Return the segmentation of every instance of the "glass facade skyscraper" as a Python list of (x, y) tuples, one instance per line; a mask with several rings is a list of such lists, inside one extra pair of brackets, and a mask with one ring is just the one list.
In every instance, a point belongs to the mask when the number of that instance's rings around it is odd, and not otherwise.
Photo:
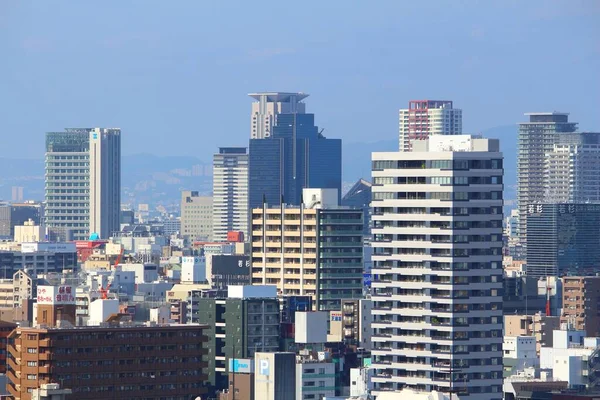
[(303, 114), (292, 113), (276, 115), (276, 121), (270, 137), (262, 139), (250, 139), (249, 152), (249, 208), (261, 207), (264, 199), (271, 207), (280, 205), (282, 196), (286, 204), (297, 205), (301, 203), (302, 188), (336, 188), (340, 197), (341, 187), (341, 139), (326, 139), (314, 124), (314, 114)]
[(561, 203), (559, 204), (530, 204), (527, 209), (528, 233), (527, 260), (527, 276), (536, 277), (574, 275), (574, 276), (593, 275), (597, 273), (600, 262), (600, 233), (598, 229), (600, 222), (600, 204), (583, 204)]

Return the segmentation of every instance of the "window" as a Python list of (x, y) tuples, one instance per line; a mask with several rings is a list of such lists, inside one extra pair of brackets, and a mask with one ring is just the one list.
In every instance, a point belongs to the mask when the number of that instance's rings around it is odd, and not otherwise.
[(35, 380), (37, 379), (37, 375), (35, 374), (28, 374), (27, 376), (27, 380)]
[(27, 351), (28, 353), (33, 354), (37, 353), (37, 348), (28, 348)]
[(27, 361), (27, 366), (30, 367), (36, 367), (37, 365), (37, 361)]

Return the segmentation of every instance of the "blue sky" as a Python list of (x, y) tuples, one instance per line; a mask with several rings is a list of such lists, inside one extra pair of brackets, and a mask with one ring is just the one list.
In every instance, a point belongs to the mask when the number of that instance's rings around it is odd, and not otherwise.
[(44, 132), (75, 126), (110, 126), (123, 128), (124, 154), (140, 153), (196, 155), (207, 160), (219, 145), (246, 145), (249, 132), (250, 91), (307, 91), (307, 107), (327, 136), (354, 142), (395, 139), (397, 135), (397, 109), (405, 107), (409, 99), (452, 99), (463, 111), (464, 131), (475, 132), (502, 125), (515, 124), (529, 111), (567, 110), (584, 130), (600, 129), (600, 2), (592, 1), (334, 1), (49, 1), (0, 1), (0, 157), (42, 157)]

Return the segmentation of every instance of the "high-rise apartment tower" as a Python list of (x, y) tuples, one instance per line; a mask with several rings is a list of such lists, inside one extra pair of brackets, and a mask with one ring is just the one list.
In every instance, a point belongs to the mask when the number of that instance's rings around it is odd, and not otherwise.
[(45, 222), (57, 240), (80, 240), (87, 239), (92, 232), (98, 233), (101, 238), (107, 238), (114, 232), (119, 230), (120, 216), (121, 154), (121, 129), (105, 128), (70, 128), (62, 132), (50, 132), (46, 134), (45, 190), (46, 205), (45, 210)]
[(570, 132), (575, 132), (578, 124), (568, 121), (568, 113), (550, 112), (528, 113), (529, 122), (519, 123), (517, 176), (517, 198), (519, 213), (519, 237), (524, 246), (527, 241), (527, 205), (544, 202), (545, 184), (546, 154), (555, 152), (555, 145), (559, 135)]
[(453, 108), (453, 101), (431, 100), (413, 100), (409, 102), (409, 108), (399, 110), (399, 151), (410, 151), (411, 147), (410, 141), (427, 139), (431, 135), (456, 135), (462, 133), (462, 110)]
[(426, 392), (437, 391), (454, 393), (462, 400), (501, 400), (502, 396), (502, 221), (503, 160), (498, 140), (473, 138), (467, 135), (453, 136), (430, 136), (428, 140), (415, 141), (411, 152), (373, 153), (373, 252), (372, 287), (373, 312), (372, 363), (377, 372), (373, 378), (375, 394), (405, 388)]
[(243, 147), (222, 147), (213, 158), (213, 241), (227, 241), (227, 231), (242, 231), (247, 238), (248, 232), (248, 158), (247, 149)]

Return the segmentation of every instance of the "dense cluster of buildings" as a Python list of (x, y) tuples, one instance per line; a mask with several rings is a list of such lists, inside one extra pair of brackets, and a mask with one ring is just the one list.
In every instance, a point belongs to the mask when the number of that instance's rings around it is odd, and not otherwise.
[(5, 382), (4, 396), (15, 400), (52, 399), (388, 400), (393, 399), (487, 400), (514, 399), (584, 399), (600, 390), (600, 277), (596, 276), (600, 258), (600, 133), (580, 133), (565, 113), (533, 113), (519, 128), (517, 208), (508, 210), (504, 201), (505, 162), (498, 140), (462, 132), (462, 113), (451, 101), (415, 100), (399, 112), (399, 151), (372, 153), (372, 181), (361, 179), (343, 194), (341, 140), (325, 137), (306, 108), (304, 93), (253, 93), (248, 147), (220, 147), (213, 158), (213, 191), (207, 194), (189, 187), (182, 191), (179, 214), (156, 213), (144, 204), (136, 212), (122, 208), (120, 196), (120, 128), (79, 128), (46, 134), (45, 201), (9, 203), (0, 204), (0, 373)]

